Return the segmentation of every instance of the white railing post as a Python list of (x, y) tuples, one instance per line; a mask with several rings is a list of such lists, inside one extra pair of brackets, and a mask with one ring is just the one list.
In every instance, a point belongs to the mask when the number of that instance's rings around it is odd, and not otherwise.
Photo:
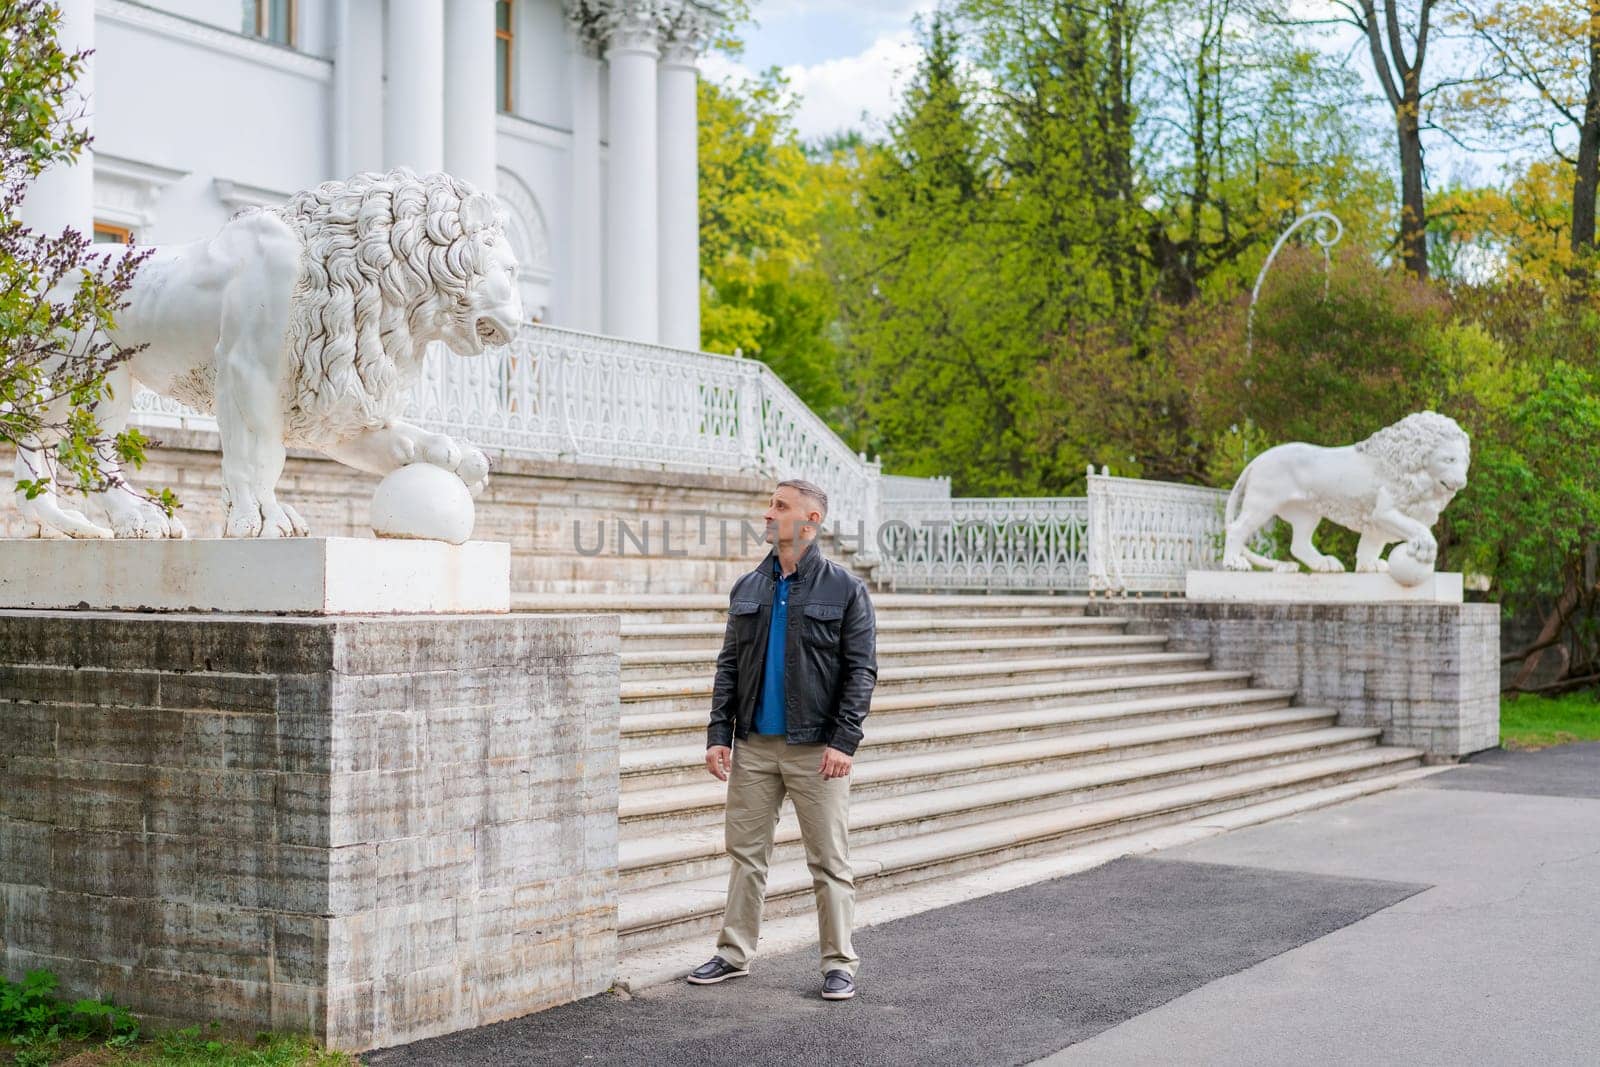
[(1092, 464), (1088, 466), (1086, 477), (1087, 514), (1087, 561), (1088, 583), (1090, 594), (1110, 592), (1110, 578), (1108, 565), (1110, 530), (1107, 513), (1108, 501), (1104, 487), (1095, 474)]
[(882, 510), (882, 477), (881, 458), (876, 457), (869, 462), (864, 453), (858, 453), (864, 469), (863, 508), (855, 526), (859, 536), (858, 556), (865, 564), (876, 565), (881, 559), (878, 542), (878, 533)]
[(740, 383), (740, 402), (738, 419), (741, 466), (745, 469), (755, 471), (762, 470), (763, 407), (763, 377), (764, 365), (752, 360), (742, 363), (743, 374)]

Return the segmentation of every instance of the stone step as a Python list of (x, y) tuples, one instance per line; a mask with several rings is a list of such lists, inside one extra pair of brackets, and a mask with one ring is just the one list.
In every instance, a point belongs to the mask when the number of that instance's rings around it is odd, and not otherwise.
[[(968, 660), (990, 662), (1049, 656), (1099, 655), (1162, 651), (1169, 641), (1165, 635), (1108, 634), (1033, 638), (993, 638), (977, 635), (962, 639), (878, 642), (876, 650), (880, 670), (926, 664), (945, 664)], [(632, 682), (714, 673), (718, 648), (624, 650), (621, 654), (623, 677)]]
[[(1185, 718), (1151, 718), (1148, 707), (1155, 701), (1132, 702), (1147, 711), (1108, 718), (1098, 713), (1084, 718), (1081, 709), (1052, 710), (1049, 721), (1025, 721), (996, 733), (992, 717), (945, 718), (922, 729), (909, 722), (887, 733), (870, 728), (856, 755), (854, 786), (858, 793), (905, 792), (922, 787), (934, 776), (941, 781), (979, 781), (1024, 769), (1097, 763), (1189, 745), (1202, 745), (1330, 725), (1330, 711), (1319, 707), (1286, 707), (1287, 694), (1279, 693), (1231, 704), (1221, 701)], [(706, 772), (706, 746), (701, 742), (656, 752), (622, 752), (622, 816), (626, 819), (679, 816), (693, 789), (693, 809), (720, 811), (726, 786)]]
[[(911, 782), (900, 789), (866, 789), (850, 809), (865, 841), (955, 827), (998, 817), (1148, 789), (1351, 749), (1368, 749), (1378, 742), (1379, 729), (1324, 725), (1313, 728), (1211, 745), (1192, 745), (1150, 755), (1040, 769), (1015, 768), (1009, 774), (967, 784), (934, 781)], [(712, 849), (706, 856), (718, 856), (724, 784), (714, 781), (715, 791), (700, 785), (681, 785), (670, 798), (655, 794), (649, 801), (678, 808), (621, 821), (622, 843), (664, 862), (685, 860), (684, 842)], [(787, 842), (797, 840), (793, 808), (790, 812)], [(927, 775), (935, 772), (910, 766), (901, 773)], [(656, 882), (667, 877), (656, 871)]]
[[(981, 662), (960, 662), (902, 667), (879, 667), (873, 701), (896, 694), (978, 686), (1018, 685), (1081, 678), (1095, 678), (1163, 672), (1204, 670), (1209, 657), (1204, 652), (1140, 652), (1101, 656), (1075, 656)], [(676, 710), (705, 708), (713, 691), (714, 675), (698, 673), (659, 679), (623, 681), (620, 689), (625, 712), (654, 710)]]
[[(1118, 834), (1133, 833), (1362, 778), (1389, 774), (1419, 765), (1422, 754), (1417, 750), (1373, 747), (1086, 803), (988, 821), (933, 833), (912, 835), (852, 849), (852, 860), (858, 897), (869, 897), (896, 887), (942, 878)], [(619, 910), (619, 947), (626, 953), (696, 934), (711, 935), (720, 925), (727, 884), (726, 872), (622, 895)], [(765, 915), (775, 918), (812, 907), (812, 879), (802, 861), (773, 865), (768, 877)]]
[[(981, 686), (872, 696), (870, 715), (879, 728), (912, 717), (925, 723), (943, 717), (965, 716), (981, 710), (990, 716), (995, 729), (1007, 729), (1009, 716), (1026, 711), (1082, 703), (1129, 700), (1145, 696), (1184, 695), (1249, 686), (1250, 671), (1192, 670), (1150, 670), (1099, 677), (1075, 678), (1028, 684)], [(624, 700), (621, 729), (624, 752), (702, 733), (708, 722), (709, 697)]]
[[(1123, 634), (1128, 620), (1120, 617), (1063, 615), (1032, 617), (995, 616), (973, 616), (892, 618), (879, 621), (876, 628), (879, 641), (890, 638), (923, 641), (954, 636), (969, 638), (976, 633), (1010, 637), (1060, 637), (1072, 635)], [(712, 622), (631, 624), (625, 618), (621, 624), (624, 650), (710, 648), (714, 650), (721, 645), (726, 629), (726, 619)]]
[[(849, 817), (852, 848), (940, 832), (1219, 777), (1373, 748), (1382, 732), (1378, 728), (1326, 728), (1038, 773), (1016, 774), (976, 785), (950, 784), (899, 795), (852, 798)], [(619, 842), (619, 859), (624, 893), (704, 877), (726, 868), (721, 819), (712, 824), (676, 829), (664, 827)], [(777, 825), (772, 863), (781, 864), (805, 859), (797, 821), (790, 805)]]
[[(1018, 753), (994, 753), (995, 763), (986, 763), (989, 752), (942, 753), (942, 759), (916, 755), (881, 761), (870, 775), (862, 765), (859, 790), (851, 786), (851, 836), (868, 842), (955, 827), (988, 819), (1144, 790), (1352, 749), (1367, 749), (1378, 741), (1379, 729), (1332, 725), (1325, 715), (1273, 733), (1253, 734), (1248, 727), (1218, 732), (1209, 745), (1190, 737), (1162, 737), (1147, 728), (1143, 736), (1098, 737), (1098, 748), (1087, 753), (1043, 750), (1034, 766)], [(630, 816), (648, 807), (647, 817), (624, 817), (621, 839), (624, 873), (658, 883), (670, 877), (661, 867), (722, 857), (722, 829), (726, 787), (721, 782), (711, 781), (624, 798)], [(793, 808), (785, 803), (778, 840), (784, 847), (799, 839)]]
[[(616, 595), (580, 593), (528, 592), (514, 594), (512, 610), (567, 614), (620, 613), (628, 624), (662, 623), (725, 622), (728, 606), (727, 590), (716, 593), (699, 592), (674, 595)], [(878, 619), (933, 616), (942, 617), (969, 617), (1001, 614), (1012, 617), (1082, 616), (1090, 602), (1087, 597), (1045, 594), (1033, 595), (974, 594), (970, 595), (873, 593), (872, 602)]]
[[(856, 930), (1084, 871), (1118, 858), (1188, 844), (1223, 833), (1335, 805), (1383, 791), (1406, 786), (1448, 767), (1423, 767), (1376, 775), (1321, 788), (1311, 789), (1194, 818), (1179, 819), (1164, 826), (1105, 837), (1085, 844), (1077, 844), (951, 876), (913, 883), (859, 899), (855, 913)], [(620, 957), (617, 987), (631, 993), (681, 978), (712, 954), (715, 927), (710, 937), (698, 931), (690, 937), (647, 946), (634, 946)], [(802, 907), (788, 915), (768, 918), (762, 925), (760, 951), (764, 958), (798, 949), (816, 950), (817, 924), (811, 909)]]

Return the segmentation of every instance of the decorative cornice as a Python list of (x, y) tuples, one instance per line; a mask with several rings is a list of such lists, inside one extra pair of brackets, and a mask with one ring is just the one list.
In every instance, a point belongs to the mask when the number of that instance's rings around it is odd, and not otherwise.
[(173, 182), (187, 175), (187, 171), (150, 164), (95, 151), (93, 159), (95, 217), (101, 221), (128, 226), (136, 232), (148, 227), (154, 222), (156, 206), (164, 189)]
[(215, 178), (212, 183), (218, 199), (233, 213), (247, 207), (274, 207), (284, 204), (289, 198), (289, 194), (272, 189), (245, 184), (222, 178)]
[(320, 82), (332, 81), (333, 65), (331, 61), (257, 38), (237, 33), (128, 0), (96, 0), (96, 16), (167, 38), (182, 41), (241, 58), (260, 65)]

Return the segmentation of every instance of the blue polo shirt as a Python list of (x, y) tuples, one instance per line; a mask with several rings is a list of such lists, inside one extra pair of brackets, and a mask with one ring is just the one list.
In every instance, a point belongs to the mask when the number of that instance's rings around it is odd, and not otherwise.
[(787, 622), (787, 602), (794, 575), (784, 577), (781, 572), (781, 564), (775, 555), (773, 565), (775, 583), (760, 699), (752, 726), (755, 733), (786, 735), (786, 722), (784, 677)]

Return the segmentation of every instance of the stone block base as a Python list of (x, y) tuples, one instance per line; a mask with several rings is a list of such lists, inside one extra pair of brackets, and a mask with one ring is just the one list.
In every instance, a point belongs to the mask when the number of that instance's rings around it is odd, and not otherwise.
[(451, 613), (507, 612), (510, 607), (510, 547), (505, 543), (475, 542), (457, 545), (431, 541), (348, 538), (212, 539), (172, 540), (0, 540), (0, 608), (159, 611), (219, 611), (297, 614)]
[(607, 989), (616, 964), (619, 639), (616, 615), (292, 618), (2, 611), (0, 620), (0, 909), (0, 964), (9, 978), (38, 967), (56, 971), (69, 995), (105, 997), (166, 1022), (220, 1021), (233, 1030), (307, 1032), (337, 1049), (377, 1048), (510, 1018)]
[(1307, 604), (1330, 603), (1415, 603), (1463, 604), (1463, 575), (1453, 572), (1433, 573), (1414, 587), (1402, 585), (1386, 573), (1334, 573), (1330, 574), (1214, 571), (1189, 571), (1186, 575), (1186, 599), (1196, 602), (1274, 602)]
[(1252, 671), (1257, 685), (1295, 690), (1297, 704), (1336, 708), (1340, 725), (1382, 727), (1382, 743), (1421, 749), (1433, 760), (1451, 760), (1499, 744), (1499, 606), (1492, 604), (1356, 604), (1200, 603), (1176, 599), (1160, 601), (1100, 600), (1089, 609), (1092, 613), (1134, 618), (1133, 631), (1167, 633), (1173, 650), (1208, 651), (1214, 668)]

